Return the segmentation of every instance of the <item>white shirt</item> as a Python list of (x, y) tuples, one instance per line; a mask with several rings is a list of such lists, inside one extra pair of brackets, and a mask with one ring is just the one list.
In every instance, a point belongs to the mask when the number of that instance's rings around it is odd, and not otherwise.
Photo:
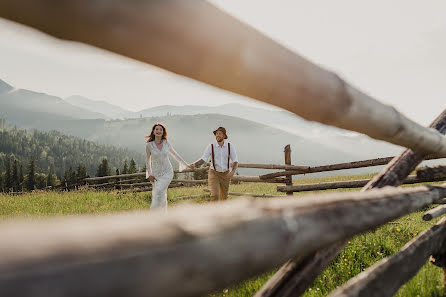
[[(228, 165), (228, 141), (224, 140), (223, 146), (220, 146), (216, 141), (213, 143), (214, 147), (215, 169), (211, 160), (211, 168), (219, 172), (224, 172), (229, 170)], [(204, 161), (207, 162), (212, 159), (212, 149), (210, 143), (205, 150), (203, 156), (200, 158)], [(238, 157), (234, 146), (231, 142), (230, 149), (230, 159), (232, 162), (238, 162)]]

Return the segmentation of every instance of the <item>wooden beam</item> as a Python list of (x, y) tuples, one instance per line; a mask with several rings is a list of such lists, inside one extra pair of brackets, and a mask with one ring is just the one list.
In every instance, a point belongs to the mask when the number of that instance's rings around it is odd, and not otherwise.
[[(278, 280), (270, 286), (264, 286), (257, 292), (256, 296), (268, 297), (277, 296), (283, 297), (292, 296), (297, 296), (303, 293), (308, 286), (310, 286), (318, 274), (322, 272), (328, 264), (330, 258), (333, 259), (342, 249), (344, 244), (337, 244), (316, 252), (305, 257), (294, 263), (294, 269), (290, 271), (279, 270), (274, 277)], [(394, 158), (382, 172), (378, 175), (377, 179), (370, 181), (367, 185), (362, 188), (362, 191), (367, 191), (375, 188), (379, 188), (385, 186), (398, 186), (423, 159), (427, 157), (425, 154), (416, 153), (410, 150), (406, 150), (400, 155)], [(445, 133), (445, 129), (446, 109), (433, 121), (430, 127)], [(322, 258), (327, 261), (317, 261), (317, 258)], [(289, 294), (282, 294), (285, 289)]]
[(309, 170), (310, 166), (304, 165), (292, 165), (266, 164), (253, 164), (241, 163), (237, 166), (240, 168), (249, 168), (268, 169), (280, 169), (293, 170), (301, 172), (305, 172)]
[[(276, 172), (262, 175), (260, 175), (260, 179), (268, 179), (281, 176), (290, 175), (297, 175), (313, 173), (333, 171), (359, 168), (370, 167), (388, 164), (394, 157), (386, 157), (384, 158), (380, 158), (358, 161), (350, 162), (334, 164), (326, 165), (311, 167), (310, 166), (308, 170), (304, 171), (289, 170)], [(426, 160), (439, 159), (432, 157), (424, 159)]]
[(394, 296), (398, 289), (415, 275), (418, 271), (428, 260), (431, 255), (438, 252), (444, 252), (446, 236), (446, 219), (443, 219), (433, 227), (423, 232), (404, 246), (399, 252), (380, 261), (353, 278), (329, 295), (329, 297), (377, 297)]
[(0, 4), (0, 17), (28, 25), (59, 38), (81, 42), (105, 49), (238, 94), (256, 99), (286, 109), (306, 119), (366, 134), (371, 137), (441, 157), (446, 157), (446, 138), (436, 131), (423, 127), (409, 119), (392, 107), (380, 102), (350, 85), (337, 75), (318, 66), (206, 1), (188, 1), (178, 0), (156, 1), (127, 0), (124, 5), (120, 2), (100, 0), (86, 2), (71, 0), (54, 2), (46, 0), (2, 0)]
[[(399, 186), (405, 179), (424, 159), (428, 157), (428, 154), (407, 149), (401, 154), (401, 155), (393, 159), (381, 173), (375, 176), (361, 191), (365, 191), (374, 188), (380, 188), (388, 185)], [(441, 134), (446, 134), (446, 109), (431, 123), (430, 128), (437, 131)]]
[[(259, 198), (283, 198), (286, 196), (282, 195), (273, 195), (265, 194), (251, 193), (233, 192), (228, 192), (229, 195), (238, 196), (250, 197)], [(210, 192), (210, 190), (208, 189), (204, 189), (205, 192)]]
[(423, 220), (428, 221), (440, 216), (446, 213), (446, 205), (442, 205), (435, 208), (425, 212), (423, 216)]
[[(66, 296), (86, 296), (107, 297), (121, 293), (128, 297), (157, 296), (197, 296), (206, 294), (272, 269), (291, 257), (302, 256), (354, 235), (377, 227), (387, 222), (431, 204), (446, 196), (446, 185), (439, 187), (394, 188), (360, 193), (337, 193), (329, 195), (309, 195), (305, 197), (261, 200), (249, 200), (239, 199), (225, 202), (178, 206), (167, 213), (156, 211), (126, 214), (111, 214), (99, 216), (62, 217), (38, 221), (16, 221), (0, 224), (0, 296)], [(178, 287), (171, 284), (183, 284)]]
[[(358, 188), (363, 187), (369, 183), (371, 179), (361, 179), (363, 180), (341, 181), (331, 182), (311, 184), (305, 184), (289, 186), (278, 186), (276, 191), (283, 192), (297, 192), (308, 191), (323, 190), (343, 188)], [(446, 177), (440, 177), (428, 180), (423, 178), (419, 178), (415, 175), (409, 176), (404, 180), (403, 184), (413, 184), (427, 182), (433, 182), (442, 181), (446, 180)]]

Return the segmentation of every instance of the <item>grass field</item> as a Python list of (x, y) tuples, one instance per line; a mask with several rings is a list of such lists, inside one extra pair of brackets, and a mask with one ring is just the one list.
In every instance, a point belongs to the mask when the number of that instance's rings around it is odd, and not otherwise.
[[(421, 211), (401, 218), (383, 226), (374, 231), (359, 235), (351, 239), (342, 252), (316, 280), (312, 287), (307, 290), (304, 296), (311, 297), (324, 296), (343, 283), (377, 261), (398, 251), (403, 245), (422, 231), (433, 225), (437, 220), (430, 222), (423, 222)], [(150, 207), (151, 193), (131, 193), (121, 194), (117, 192), (85, 191), (75, 192), (35, 192), (19, 196), (0, 195), (0, 220), (21, 217), (42, 218), (50, 216), (91, 214), (95, 214), (147, 209)], [(404, 297), (429, 296), (442, 296), (442, 270), (428, 262), (423, 268), (412, 280), (402, 287), (396, 296)], [(272, 271), (263, 275), (241, 283), (209, 296), (252, 296), (267, 280), (275, 272)], [(175, 197), (202, 194), (205, 186), (198, 187), (169, 189), (168, 193), (169, 207), (174, 207), (183, 203), (206, 203), (209, 198), (198, 198), (186, 201), (182, 200), (175, 200)], [(276, 192), (275, 184), (247, 184), (231, 185), (230, 191), (251, 193), (284, 194)], [(370, 178), (373, 174), (357, 176), (343, 176), (319, 178), (304, 178), (293, 181), (296, 184)], [(343, 190), (333, 190), (324, 192), (343, 191), (354, 191), (358, 189), (347, 189)], [(296, 193), (295, 196), (306, 195), (313, 192)]]

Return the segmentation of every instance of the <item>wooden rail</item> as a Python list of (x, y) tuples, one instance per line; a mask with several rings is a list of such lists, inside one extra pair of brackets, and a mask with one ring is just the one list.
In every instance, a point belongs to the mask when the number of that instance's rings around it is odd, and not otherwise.
[(71, 217), (29, 222), (25, 221), (0, 225), (0, 251), (0, 296), (86, 296), (107, 297), (121, 291), (128, 297), (151, 296), (193, 296), (202, 295), (274, 268), (287, 259), (296, 255), (305, 255), (330, 244), (367, 230), (436, 202), (446, 196), (446, 186), (428, 187), (423, 186), (414, 188), (384, 189), (359, 193), (339, 193), (328, 195), (309, 195), (305, 197), (250, 201), (240, 200), (202, 205), (181, 206), (170, 211), (167, 215), (162, 212), (123, 214), (100, 216)]
[[(344, 188), (359, 188), (364, 186), (368, 184), (371, 179), (360, 179), (362, 180), (343, 181), (329, 182), (323, 183), (309, 184), (305, 184), (289, 186), (278, 186), (276, 191), (283, 192), (296, 192), (309, 191), (324, 190)], [(419, 178), (414, 175), (408, 177), (404, 180), (403, 184), (413, 184), (427, 182), (435, 182), (442, 181), (446, 180), (446, 177), (441, 177), (441, 176), (431, 179)]]
[(380, 261), (367, 269), (330, 294), (329, 297), (378, 297), (393, 296), (402, 285), (411, 279), (428, 260), (431, 255), (444, 251), (446, 247), (445, 243), (446, 239), (446, 218), (443, 218), (440, 222), (430, 229), (421, 233), (415, 238), (408, 243), (397, 253)]
[(436, 131), (425, 128), (404, 116), (391, 106), (385, 105), (350, 85), (337, 75), (318, 66), (205, 1), (152, 1), (128, 0), (125, 7), (112, 2), (92, 1), (87, 4), (74, 0), (67, 0), (54, 5), (46, 0), (34, 0), (31, 4), (26, 0), (2, 0), (0, 4), (0, 17), (28, 25), (59, 38), (81, 42), (105, 49), (238, 94), (256, 99), (288, 110), (306, 119), (366, 134), (372, 137), (440, 157), (446, 157), (446, 138)]
[[(373, 159), (342, 163), (310, 167), (305, 171), (290, 170), (282, 171), (261, 175), (260, 176), (261, 179), (268, 179), (276, 177), (284, 176), (289, 175), (297, 175), (313, 173), (333, 171), (351, 169), (370, 167), (388, 164), (394, 157), (387, 157), (383, 158), (377, 158)], [(439, 158), (426, 158), (426, 160), (431, 160)]]

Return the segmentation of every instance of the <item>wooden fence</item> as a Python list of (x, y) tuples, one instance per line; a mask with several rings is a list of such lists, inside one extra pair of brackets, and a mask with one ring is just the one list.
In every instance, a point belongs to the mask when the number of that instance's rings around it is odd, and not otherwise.
[[(335, 74), (324, 70), (205, 1), (168, 0), (164, 1), (130, 0), (123, 5), (115, 1), (48, 1), (2, 0), (0, 4), (0, 16), (38, 29), (57, 37), (86, 43), (130, 57), (209, 84), (287, 109), (307, 119), (366, 134), (372, 137), (410, 148), (390, 162), (384, 170), (364, 186), (360, 192), (325, 194), (262, 200), (237, 200), (219, 203), (178, 207), (167, 214), (157, 212), (59, 218), (40, 221), (13, 221), (0, 224), (0, 296), (130, 296), (196, 296), (206, 294), (270, 270), (285, 263), (255, 296), (295, 296), (301, 294), (340, 250), (348, 238), (430, 205), (444, 203), (446, 196), (446, 185), (405, 188), (398, 187), (421, 161), (431, 156), (446, 158), (445, 111), (427, 129), (410, 120), (393, 108), (383, 104), (351, 86)], [(441, 220), (438, 224), (416, 237), (397, 253), (370, 267), (333, 292), (331, 296), (392, 296), (432, 255), (436, 265), (445, 266), (444, 242), (446, 238), (445, 221)], [(441, 207), (427, 215), (426, 219), (443, 214)], [(289, 187), (291, 174), (289, 169), (282, 181)], [(279, 176), (269, 176), (253, 180), (268, 180)]]

